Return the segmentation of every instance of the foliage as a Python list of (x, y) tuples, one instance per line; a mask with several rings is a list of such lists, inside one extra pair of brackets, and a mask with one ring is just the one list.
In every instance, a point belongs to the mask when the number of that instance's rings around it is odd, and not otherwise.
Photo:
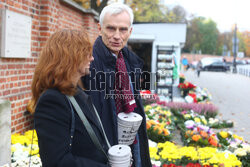
[(200, 48), (203, 54), (215, 54), (216, 52), (216, 48), (218, 37), (218, 31), (216, 23), (210, 19), (206, 20), (205, 20), (199, 24), (199, 28), (202, 35), (202, 39)]
[(83, 8), (88, 9), (93, 9), (99, 13), (101, 12), (103, 8), (107, 5), (108, 0), (72, 0), (74, 1), (83, 7)]
[(219, 35), (219, 31), (218, 31), (216, 23), (213, 20), (204, 18), (205, 17), (194, 17), (188, 22), (187, 33), (186, 44), (184, 48), (184, 51), (187, 52), (192, 52), (196, 53), (196, 52), (200, 51), (204, 54), (214, 54), (216, 53), (217, 43)]

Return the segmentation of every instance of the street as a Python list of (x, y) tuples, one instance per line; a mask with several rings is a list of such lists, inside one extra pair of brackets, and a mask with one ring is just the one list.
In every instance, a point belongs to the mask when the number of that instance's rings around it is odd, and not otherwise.
[(209, 72), (201, 71), (199, 78), (195, 70), (190, 69), (182, 73), (186, 76), (186, 81), (189, 81), (194, 84), (203, 88), (207, 88), (212, 95), (212, 103), (219, 108), (219, 114), (216, 118), (225, 119), (231, 119), (234, 123), (234, 127), (227, 130), (231, 131), (237, 135), (244, 137), (244, 139), (250, 142), (250, 77), (238, 74), (234, 74), (230, 72)]

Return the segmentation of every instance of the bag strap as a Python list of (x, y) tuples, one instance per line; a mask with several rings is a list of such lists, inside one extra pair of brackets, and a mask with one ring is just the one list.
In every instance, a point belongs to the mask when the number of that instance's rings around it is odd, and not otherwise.
[(73, 96), (67, 96), (71, 102), (76, 111), (83, 123), (87, 131), (90, 136), (90, 137), (98, 149), (104, 153), (106, 157), (108, 157), (106, 153), (100, 143), (95, 133), (86, 117), (82, 111), (80, 107), (77, 102)]
[(92, 104), (93, 107), (96, 115), (98, 119), (101, 126), (102, 131), (104, 135), (106, 142), (108, 146), (108, 148), (111, 148), (111, 146), (108, 140), (105, 132), (100, 118), (98, 113), (94, 105)]

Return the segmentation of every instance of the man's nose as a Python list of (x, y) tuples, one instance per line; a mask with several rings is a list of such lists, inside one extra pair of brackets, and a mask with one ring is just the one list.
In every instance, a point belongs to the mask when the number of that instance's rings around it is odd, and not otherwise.
[(119, 29), (117, 29), (114, 34), (114, 38), (116, 39), (120, 39), (121, 35), (120, 37), (120, 33)]

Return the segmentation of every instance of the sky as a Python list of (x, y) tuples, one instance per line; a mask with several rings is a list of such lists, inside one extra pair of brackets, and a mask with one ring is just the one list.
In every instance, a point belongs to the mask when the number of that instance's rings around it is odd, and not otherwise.
[(231, 31), (232, 28), (234, 24), (237, 24), (237, 27), (239, 31), (250, 31), (250, 0), (164, 0), (166, 5), (168, 6), (175, 5), (180, 5), (186, 10), (188, 14), (195, 14), (195, 16), (203, 16), (206, 18), (210, 18), (217, 23), (217, 28), (218, 28), (220, 32)]

